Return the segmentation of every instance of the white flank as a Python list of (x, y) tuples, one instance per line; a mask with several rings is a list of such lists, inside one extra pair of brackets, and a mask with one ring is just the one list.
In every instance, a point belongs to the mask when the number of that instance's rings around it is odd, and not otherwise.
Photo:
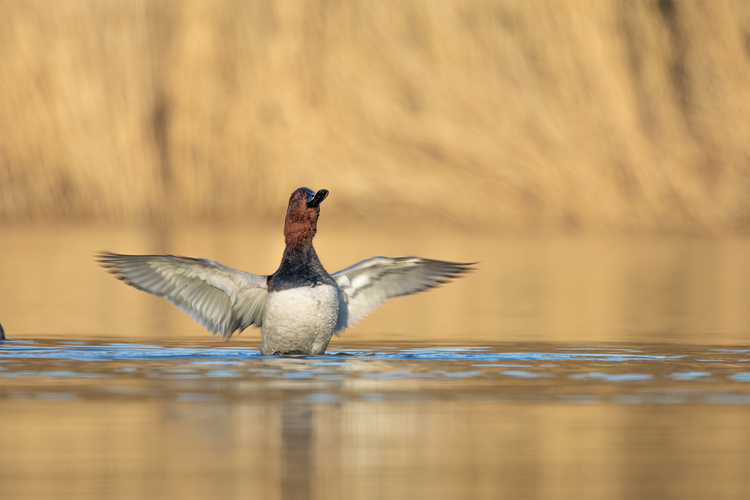
[(261, 354), (268, 355), (290, 353), (323, 354), (332, 335), (338, 319), (339, 301), (337, 288), (329, 285), (311, 287), (301, 287), (271, 292), (267, 295), (262, 322), (262, 333)]

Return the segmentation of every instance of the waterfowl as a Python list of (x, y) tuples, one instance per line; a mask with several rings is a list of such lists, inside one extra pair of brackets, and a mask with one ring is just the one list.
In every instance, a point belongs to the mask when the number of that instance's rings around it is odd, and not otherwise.
[(413, 257), (390, 258), (374, 257), (332, 274), (327, 273), (320, 261), (311, 242), (316, 234), (321, 202), (329, 195), (325, 188), (316, 192), (303, 187), (294, 191), (290, 197), (284, 225), (285, 248), (279, 268), (272, 275), (257, 275), (233, 269), (211, 260), (168, 255), (127, 255), (105, 252), (98, 255), (98, 262), (116, 277), (132, 287), (169, 300), (175, 306), (189, 314), (213, 334), (218, 333), (228, 340), (235, 331), (242, 331), (252, 325), (262, 329), (261, 355), (320, 355), (324, 353), (333, 334), (353, 326), (365, 316), (391, 298), (411, 294), (436, 287), (471, 270), (471, 264), (450, 262)]

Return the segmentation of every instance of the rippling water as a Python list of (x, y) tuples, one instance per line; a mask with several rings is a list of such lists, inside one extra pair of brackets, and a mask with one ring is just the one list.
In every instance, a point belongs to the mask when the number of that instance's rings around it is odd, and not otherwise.
[(190, 345), (11, 341), (0, 347), (0, 443), (0, 491), (4, 498), (321, 498), (741, 498), (749, 491), (747, 473), (750, 462), (750, 349), (737, 348), (616, 345), (590, 347), (544, 344), (515, 344), (439, 348), (411, 345), (374, 348), (340, 348), (316, 358), (263, 358), (256, 348), (211, 345), (208, 341)]
[[(0, 343), (0, 498), (56, 498), (463, 499), (529, 498), (552, 499), (747, 499), (750, 495), (750, 249), (747, 239), (474, 238), (466, 236), (372, 238), (333, 233), (317, 247), (323, 262), (334, 270), (376, 253), (482, 261), (479, 271), (442, 289), (393, 301), (340, 338), (334, 338), (325, 357), (260, 357), (258, 330), (250, 330), (226, 343), (209, 335), (166, 302), (123, 286), (92, 263), (90, 256), (98, 250), (203, 256), (258, 273), (272, 272), (281, 249), (254, 245), (250, 238), (239, 236), (239, 245), (221, 246), (230, 234), (213, 231), (159, 234), (94, 230), (18, 230), (4, 231), (0, 244), (0, 319), (10, 339)], [(254, 238), (277, 240), (277, 230)]]
[[(434, 348), (414, 347), (334, 350), (321, 357), (263, 357), (256, 348), (108, 343), (8, 341), (0, 351), (0, 378), (6, 379), (1, 396), (12, 399), (38, 399), (38, 387), (49, 386), (42, 399), (73, 400), (99, 399), (102, 393), (120, 392), (136, 399), (154, 394), (155, 383), (163, 397), (180, 401), (223, 401), (250, 394), (303, 402), (338, 403), (360, 401), (446, 400), (500, 402), (524, 401), (573, 402), (750, 404), (750, 349), (648, 347), (624, 347), (577, 348), (546, 345), (514, 345)], [(76, 379), (101, 379), (94, 387), (88, 380), (80, 388)], [(161, 381), (183, 381), (172, 386)], [(273, 395), (278, 389), (291, 390)]]

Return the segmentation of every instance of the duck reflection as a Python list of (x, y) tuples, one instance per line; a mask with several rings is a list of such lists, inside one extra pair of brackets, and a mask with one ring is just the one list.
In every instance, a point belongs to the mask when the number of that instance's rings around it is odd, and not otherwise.
[(310, 403), (284, 403), (281, 408), (281, 471), (280, 482), (281, 498), (285, 500), (295, 500), (312, 498), (311, 491), (312, 460), (313, 432), (313, 409)]

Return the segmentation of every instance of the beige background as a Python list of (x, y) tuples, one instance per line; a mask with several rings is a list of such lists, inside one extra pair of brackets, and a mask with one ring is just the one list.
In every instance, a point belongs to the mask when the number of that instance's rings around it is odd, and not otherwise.
[(215, 1), (0, 1), (0, 222), (55, 221), (96, 221), (144, 224), (213, 222), (278, 223), (291, 190), (301, 185), (332, 190), (325, 217), (341, 225), (365, 219), (371, 224), (439, 224), (486, 231), (535, 228), (643, 231), (748, 232), (750, 217), (750, 6), (746, 1), (642, 2), (628, 1), (513, 2), (430, 1), (368, 2), (306, 1), (255, 2)]

